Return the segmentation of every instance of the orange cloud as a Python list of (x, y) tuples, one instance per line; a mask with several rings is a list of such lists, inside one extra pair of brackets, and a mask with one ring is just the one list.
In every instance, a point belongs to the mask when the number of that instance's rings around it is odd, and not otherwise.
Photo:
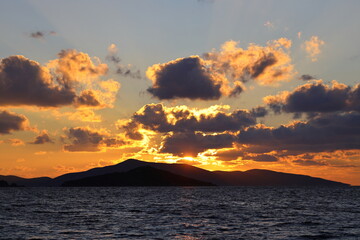
[(88, 54), (71, 49), (69, 50), (62, 50), (58, 55), (59, 59), (51, 60), (46, 67), (54, 71), (60, 81), (62, 82), (67, 86), (71, 86), (77, 83), (85, 83), (90, 84), (95, 79), (106, 74), (108, 70), (107, 64), (101, 63), (99, 59), (95, 58), (95, 60), (99, 63), (95, 64)]
[(72, 120), (86, 122), (101, 122), (102, 120), (101, 116), (100, 115), (96, 115), (94, 111), (87, 109), (82, 109), (73, 113), (69, 113), (69, 120)]
[(237, 46), (237, 42), (233, 41), (225, 42), (222, 46), (220, 51), (213, 50), (213, 51), (204, 55), (204, 57), (213, 70), (223, 73), (228, 79), (232, 79), (234, 81), (246, 81), (253, 79), (262, 85), (269, 85), (276, 84), (279, 82), (289, 80), (294, 74), (294, 68), (291, 63), (291, 59), (288, 50), (292, 44), (291, 40), (284, 38), (280, 38), (280, 39), (268, 42), (266, 46), (259, 46), (255, 44), (250, 44), (247, 49), (243, 49)]
[(282, 81), (288, 81), (295, 73), (288, 50), (291, 46), (292, 42), (284, 37), (280, 39), (268, 42), (266, 46), (259, 46), (251, 43), (247, 49), (243, 49), (237, 46), (237, 42), (233, 41), (225, 42), (221, 47), (220, 51), (214, 50), (201, 56), (192, 56), (184, 58), (180, 58), (166, 63), (158, 64), (149, 67), (146, 72), (146, 76), (152, 81), (153, 85), (147, 91), (154, 96), (160, 99), (170, 99), (183, 98), (209, 100), (219, 99), (222, 96), (234, 96), (245, 90), (244, 83), (250, 80), (254, 80), (262, 85), (276, 85)]
[(317, 58), (318, 56), (321, 52), (321, 47), (326, 43), (322, 40), (318, 38), (320, 37), (316, 36), (312, 36), (309, 41), (305, 41), (303, 46), (308, 55), (308, 56), (312, 59), (310, 60), (314, 62), (318, 60)]
[(23, 140), (19, 139), (9, 139), (5, 142), (9, 142), (8, 143), (12, 145), (10, 146), (21, 146), (25, 145), (25, 142)]

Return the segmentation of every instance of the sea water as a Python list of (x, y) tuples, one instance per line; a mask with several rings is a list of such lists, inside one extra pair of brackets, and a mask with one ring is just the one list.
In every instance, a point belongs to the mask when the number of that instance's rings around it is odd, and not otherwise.
[(360, 188), (353, 187), (345, 188), (295, 188), (273, 187), (138, 187), (84, 188), (0, 188), (0, 239), (360, 239)]

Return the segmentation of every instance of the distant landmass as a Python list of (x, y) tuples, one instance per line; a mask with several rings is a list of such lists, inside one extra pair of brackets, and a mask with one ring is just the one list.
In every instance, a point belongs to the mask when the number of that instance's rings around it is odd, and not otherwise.
[(149, 166), (143, 166), (131, 170), (127, 172), (118, 172), (101, 175), (63, 182), (62, 186), (214, 186), (214, 184), (205, 182), (182, 176), (175, 174)]
[(83, 172), (71, 173), (65, 174), (55, 178), (50, 178), (46, 177), (25, 179), (15, 176), (0, 176), (0, 180), (5, 181), (10, 184), (15, 184), (19, 186), (27, 186), (31, 187), (44, 186), (210, 186), (214, 185), (221, 186), (295, 186), (318, 187), (345, 187), (351, 185), (342, 183), (304, 175), (293, 174), (257, 169), (245, 171), (235, 171), (231, 172), (223, 171), (208, 171), (200, 168), (185, 164), (174, 164), (147, 162), (134, 159), (129, 159), (125, 161), (115, 165), (91, 169)]
[(18, 185), (14, 183), (10, 184), (7, 184), (9, 183), (3, 180), (0, 180), (0, 187), (18, 187)]

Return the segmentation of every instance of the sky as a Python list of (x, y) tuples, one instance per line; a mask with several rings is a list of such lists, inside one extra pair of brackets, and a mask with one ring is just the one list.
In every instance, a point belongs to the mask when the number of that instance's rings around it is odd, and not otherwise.
[(360, 87), (359, 83), (360, 43), (360, 2), (323, 0), (315, 1), (288, 1), (192, 0), (176, 1), (160, 0), (84, 1), (39, 1), (0, 1), (0, 8), (0, 169), (0, 175), (15, 175), (23, 177), (55, 176), (118, 163), (130, 158), (154, 162), (185, 163), (209, 170), (243, 171), (255, 168), (309, 175), (360, 186)]

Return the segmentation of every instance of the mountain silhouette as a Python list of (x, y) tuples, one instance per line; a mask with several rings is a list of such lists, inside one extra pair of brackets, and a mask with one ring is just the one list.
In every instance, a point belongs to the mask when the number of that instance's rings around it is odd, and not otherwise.
[(28, 186), (60, 186), (65, 182), (114, 173), (125, 173), (137, 168), (142, 167), (149, 166), (153, 168), (161, 170), (177, 175), (195, 180), (220, 186), (310, 186), (322, 186), (339, 187), (350, 186), (347, 184), (313, 177), (304, 175), (292, 174), (272, 171), (268, 170), (256, 169), (245, 171), (235, 171), (231, 172), (223, 171), (210, 171), (189, 165), (185, 164), (177, 164), (161, 163), (147, 162), (134, 159), (129, 159), (118, 164), (110, 166), (95, 168), (82, 172), (64, 174), (53, 179), (45, 177), (41, 178), (26, 179), (13, 176), (0, 176), (0, 180), (4, 180), (10, 183), (16, 183), (17, 185)]
[(30, 178), (23, 178), (11, 175), (6, 176), (0, 175), (0, 180), (2, 180), (8, 182), (11, 186), (11, 184), (15, 184), (18, 186), (36, 187), (47, 186), (53, 186), (53, 179), (48, 177)]
[(178, 175), (149, 166), (143, 166), (131, 170), (127, 172), (118, 172), (101, 175), (79, 179), (77, 180), (67, 181), (62, 184), (62, 186), (214, 186), (214, 184), (204, 182), (185, 177)]
[(0, 187), (9, 187), (9, 184), (5, 181), (4, 180), (0, 180)]
[(0, 180), (0, 187), (18, 187), (18, 185), (14, 183), (10, 184), (4, 180)]

